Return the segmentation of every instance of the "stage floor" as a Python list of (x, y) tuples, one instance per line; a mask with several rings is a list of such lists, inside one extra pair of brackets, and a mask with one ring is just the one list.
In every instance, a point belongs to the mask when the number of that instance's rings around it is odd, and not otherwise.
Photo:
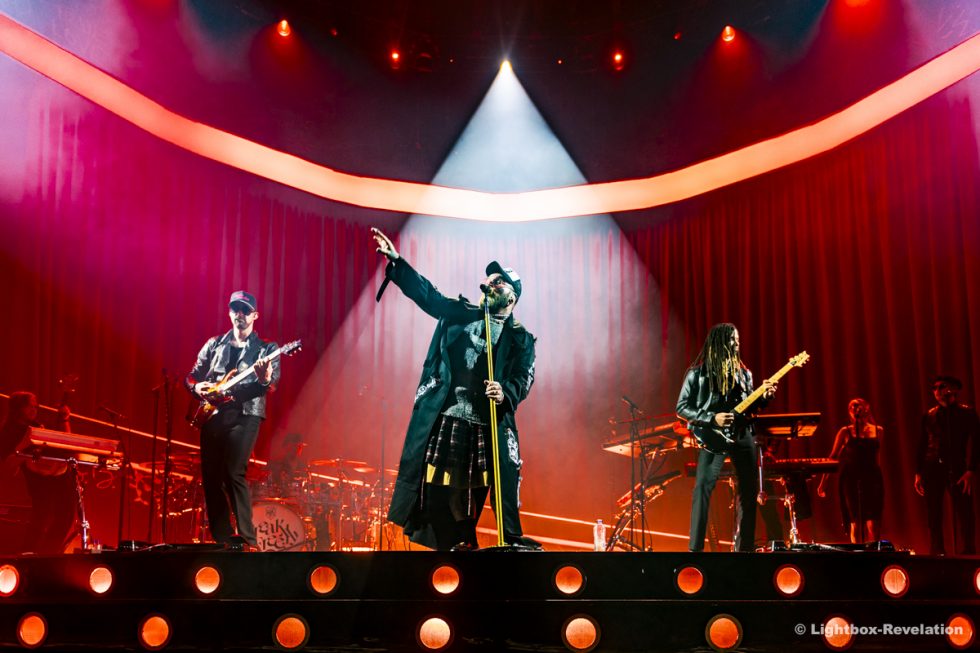
[(980, 558), (937, 558), (890, 552), (664, 553), (592, 553), (484, 551), (465, 553), (415, 552), (315, 553), (230, 553), (199, 548), (159, 549), (149, 551), (0, 558), (0, 648), (38, 647), (42, 650), (164, 650), (451, 651), (787, 651), (833, 651), (823, 633), (832, 633), (836, 644), (850, 643), (851, 650), (944, 651), (975, 644), (973, 632), (980, 616)]

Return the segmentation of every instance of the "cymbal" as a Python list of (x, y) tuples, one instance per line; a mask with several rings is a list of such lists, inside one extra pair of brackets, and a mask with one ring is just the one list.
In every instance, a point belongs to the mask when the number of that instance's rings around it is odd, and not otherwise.
[(369, 466), (366, 462), (340, 458), (334, 458), (330, 459), (316, 459), (309, 462), (309, 467), (332, 467), (340, 469), (346, 469), (361, 473), (369, 473), (375, 471), (374, 467)]

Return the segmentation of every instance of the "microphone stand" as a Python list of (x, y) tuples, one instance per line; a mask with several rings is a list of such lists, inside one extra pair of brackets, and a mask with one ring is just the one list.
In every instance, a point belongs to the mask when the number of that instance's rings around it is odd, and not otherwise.
[(163, 543), (167, 544), (167, 526), (169, 514), (169, 485), (172, 468), (172, 439), (173, 421), (172, 417), (173, 387), (175, 380), (171, 380), (168, 375), (164, 378), (164, 414), (166, 438), (164, 456), (164, 471), (162, 495), (161, 520), (161, 538)]
[(640, 482), (646, 481), (645, 452), (641, 450), (639, 454), (639, 463), (637, 463), (637, 448), (639, 441), (639, 434), (638, 419), (641, 412), (638, 406), (624, 395), (622, 399), (628, 406), (630, 414), (630, 438), (631, 464), (631, 485), (632, 491), (630, 512), (632, 516), (631, 544), (635, 547), (636, 516), (639, 515), (640, 529), (640, 551), (646, 551), (645, 536), (645, 488), (641, 486), (637, 493), (637, 466), (639, 466), (639, 477), (644, 480)]
[[(162, 387), (162, 383), (151, 389), (151, 393), (154, 395), (153, 404), (152, 432), (153, 438), (151, 449), (151, 476), (148, 517), (147, 533), (146, 540), (152, 542), (153, 521), (155, 509), (155, 495), (156, 461), (159, 410), (159, 392)], [(164, 379), (163, 383), (166, 383), (166, 371), (164, 371)]]
[[(127, 488), (129, 476), (130, 458), (131, 435), (127, 440), (127, 446), (123, 448), (123, 458), (121, 468), (121, 481), (117, 536), (117, 550), (121, 550), (123, 539), (123, 532), (124, 516), (126, 504)], [(114, 436), (119, 440), (118, 431), (118, 422), (119, 414), (114, 411), (104, 409), (112, 421)]]
[[(497, 423), (496, 402), (490, 397), (489, 401), (490, 415), (490, 425), (492, 448), (495, 516), (497, 535), (497, 547), (505, 547), (503, 519), (503, 511), (502, 494), (500, 478), (500, 458)], [(492, 351), (492, 341), (491, 322), (489, 306), (489, 292), (484, 291), (484, 317), (487, 348), (488, 378), (490, 383), (494, 383), (494, 371)]]

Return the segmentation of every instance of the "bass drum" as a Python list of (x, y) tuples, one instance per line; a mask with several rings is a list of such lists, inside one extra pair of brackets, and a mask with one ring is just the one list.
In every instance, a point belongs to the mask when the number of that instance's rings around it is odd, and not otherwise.
[(311, 520), (304, 518), (297, 506), (286, 502), (269, 500), (253, 501), (252, 512), (253, 522), (256, 530), (257, 546), (260, 551), (305, 551), (312, 550), (316, 543), (316, 530)]

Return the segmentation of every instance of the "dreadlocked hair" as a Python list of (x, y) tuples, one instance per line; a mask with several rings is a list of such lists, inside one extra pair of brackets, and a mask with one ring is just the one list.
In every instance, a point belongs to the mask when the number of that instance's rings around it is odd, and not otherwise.
[(722, 395), (726, 395), (738, 382), (738, 376), (743, 366), (739, 356), (737, 352), (731, 343), (732, 337), (736, 329), (735, 325), (730, 323), (721, 323), (712, 327), (708, 334), (701, 350), (692, 367), (701, 367), (708, 377), (711, 389), (717, 391)]

